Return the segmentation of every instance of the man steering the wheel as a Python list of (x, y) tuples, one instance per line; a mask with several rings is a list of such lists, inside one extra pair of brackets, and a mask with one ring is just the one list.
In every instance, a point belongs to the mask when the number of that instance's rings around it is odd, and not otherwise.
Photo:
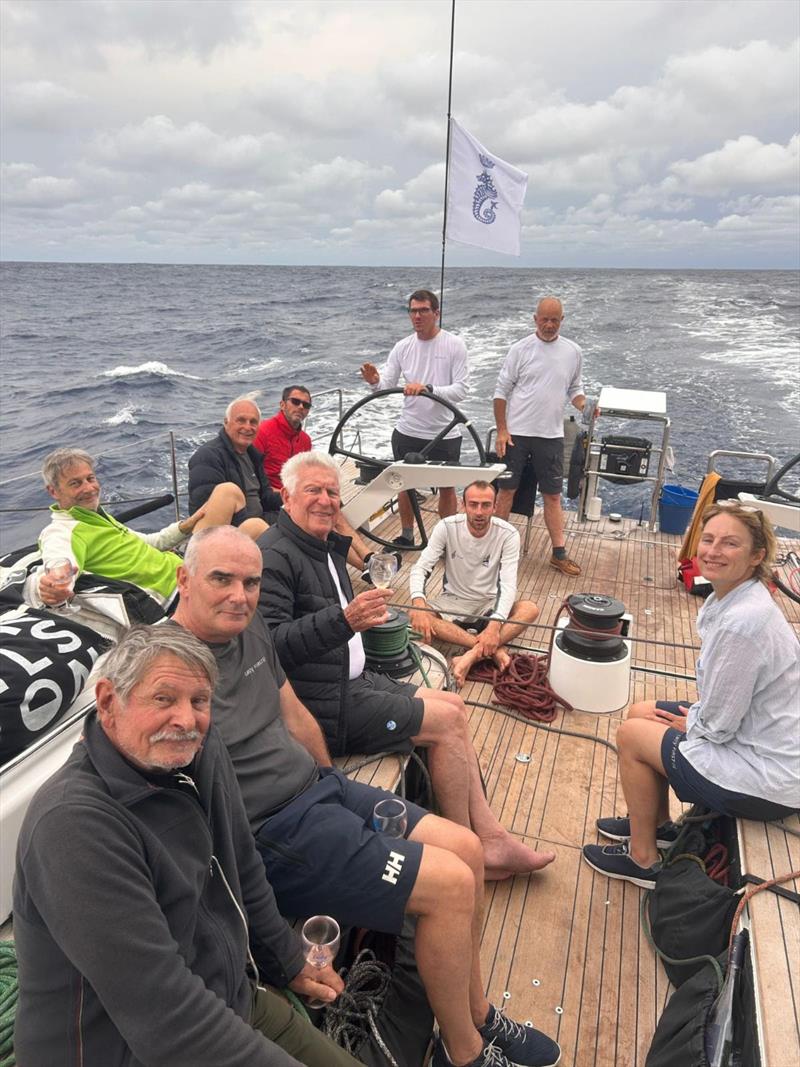
[[(433, 392), (454, 404), (462, 403), (468, 393), (468, 372), (466, 347), (462, 340), (439, 326), (439, 299), (430, 290), (418, 290), (409, 297), (408, 311), (414, 332), (393, 346), (385, 365), (380, 369), (368, 362), (361, 366), (362, 377), (374, 390), (394, 388), (402, 377), (405, 382), (403, 411), (392, 436), (393, 457), (400, 461), (409, 453), (422, 451), (449, 423), (451, 416), (447, 409), (426, 399), (423, 394)], [(461, 444), (460, 429), (456, 427), (426, 455), (428, 459), (458, 463)], [(394, 544), (409, 548), (414, 546), (414, 515), (408, 493), (402, 492), (398, 499), (402, 531)], [(442, 487), (439, 492), (439, 514), (442, 519), (457, 512), (457, 503), (453, 487)]]

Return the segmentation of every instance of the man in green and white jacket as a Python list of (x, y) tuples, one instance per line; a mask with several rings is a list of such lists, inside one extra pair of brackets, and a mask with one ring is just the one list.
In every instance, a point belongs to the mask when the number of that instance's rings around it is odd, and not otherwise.
[(122, 580), (137, 585), (162, 604), (168, 601), (176, 588), (176, 572), (182, 558), (171, 550), (188, 538), (194, 530), (230, 523), (233, 514), (244, 505), (242, 490), (230, 482), (217, 486), (206, 504), (187, 518), (150, 534), (132, 530), (109, 515), (100, 505), (100, 489), (93, 458), (81, 449), (61, 448), (49, 454), (44, 461), (42, 473), (47, 490), (54, 499), (51, 521), (38, 540), (45, 567), (30, 576), (26, 584), (25, 598), (33, 607), (54, 606), (65, 602), (64, 585), (45, 573), (45, 568), (58, 559), (68, 559), (73, 565), (75, 578), (84, 570), (105, 578)]

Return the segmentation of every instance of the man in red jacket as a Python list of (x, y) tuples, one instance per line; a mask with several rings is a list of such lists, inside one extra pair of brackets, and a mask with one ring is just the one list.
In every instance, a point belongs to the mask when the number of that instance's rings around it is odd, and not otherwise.
[[(287, 460), (298, 453), (312, 451), (312, 438), (301, 428), (313, 405), (310, 391), (302, 385), (291, 385), (283, 388), (278, 414), (261, 422), (253, 445), (264, 455), (263, 466), (271, 487), (276, 490), (282, 490), (281, 469)], [(368, 561), (371, 551), (365, 542), (340, 513), (337, 520), (336, 531), (351, 538), (351, 545), (347, 562), (361, 572), (363, 580), (368, 580)]]

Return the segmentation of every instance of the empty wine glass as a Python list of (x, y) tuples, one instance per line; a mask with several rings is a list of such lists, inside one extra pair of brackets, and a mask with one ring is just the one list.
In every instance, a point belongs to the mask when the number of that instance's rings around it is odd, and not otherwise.
[(68, 558), (64, 557), (49, 561), (44, 568), (44, 572), (58, 586), (60, 591), (63, 590), (64, 602), (52, 606), (52, 609), (69, 613), (76, 613), (80, 611), (79, 607), (71, 603), (70, 597), (73, 592), (75, 579), (79, 571)]
[(377, 803), (374, 808), (373, 815), (373, 828), (378, 832), (385, 834), (386, 836), (400, 838), (404, 837), (407, 827), (407, 811), (405, 803), (397, 798), (388, 798)]
[(396, 556), (388, 553), (373, 553), (369, 560), (368, 567), (369, 575), (375, 587), (387, 589), (391, 587), (392, 580), (399, 569)]
[[(319, 915), (309, 918), (304, 924), (302, 930), (302, 940), (305, 960), (312, 966), (321, 970), (335, 959), (340, 944), (340, 929), (336, 920), (329, 916)], [(307, 1001), (309, 1007), (318, 1008), (326, 1006), (328, 1002), (318, 998), (314, 998)]]

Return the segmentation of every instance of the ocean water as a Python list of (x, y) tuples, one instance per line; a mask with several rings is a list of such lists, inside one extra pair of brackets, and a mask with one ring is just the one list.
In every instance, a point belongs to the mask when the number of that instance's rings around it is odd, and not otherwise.
[[(0, 265), (2, 391), (0, 441), (0, 547), (5, 551), (33, 540), (48, 518), (41, 510), (49, 503), (37, 471), (51, 448), (74, 443), (97, 455), (105, 502), (153, 496), (170, 485), (168, 430), (175, 434), (181, 488), (186, 489), (185, 464), (197, 445), (217, 431), (226, 404), (237, 395), (258, 391), (265, 416), (274, 413), (282, 386), (301, 381), (314, 392), (315, 404), (306, 427), (325, 446), (340, 411), (366, 394), (357, 369), (366, 359), (380, 364), (396, 340), (411, 332), (404, 305), (413, 288), (438, 286), (437, 268), (263, 267), (5, 263)], [(532, 314), (539, 295), (557, 294), (566, 306), (563, 334), (582, 345), (586, 394), (596, 395), (601, 385), (666, 391), (676, 468), (667, 480), (696, 489), (712, 448), (766, 452), (786, 461), (800, 442), (800, 275), (794, 272), (739, 271), (571, 270), (478, 268), (447, 271), (442, 324), (464, 338), (470, 355), (471, 393), (464, 407), (482, 438), (492, 425), (491, 397), (497, 373), (510, 344), (533, 330)], [(359, 417), (359, 451), (387, 456), (398, 403), (368, 404)], [(637, 517), (649, 487), (600, 484), (605, 506)], [(602, 431), (660, 438), (652, 426), (603, 420)], [(166, 510), (142, 521), (147, 529), (171, 521)]]

